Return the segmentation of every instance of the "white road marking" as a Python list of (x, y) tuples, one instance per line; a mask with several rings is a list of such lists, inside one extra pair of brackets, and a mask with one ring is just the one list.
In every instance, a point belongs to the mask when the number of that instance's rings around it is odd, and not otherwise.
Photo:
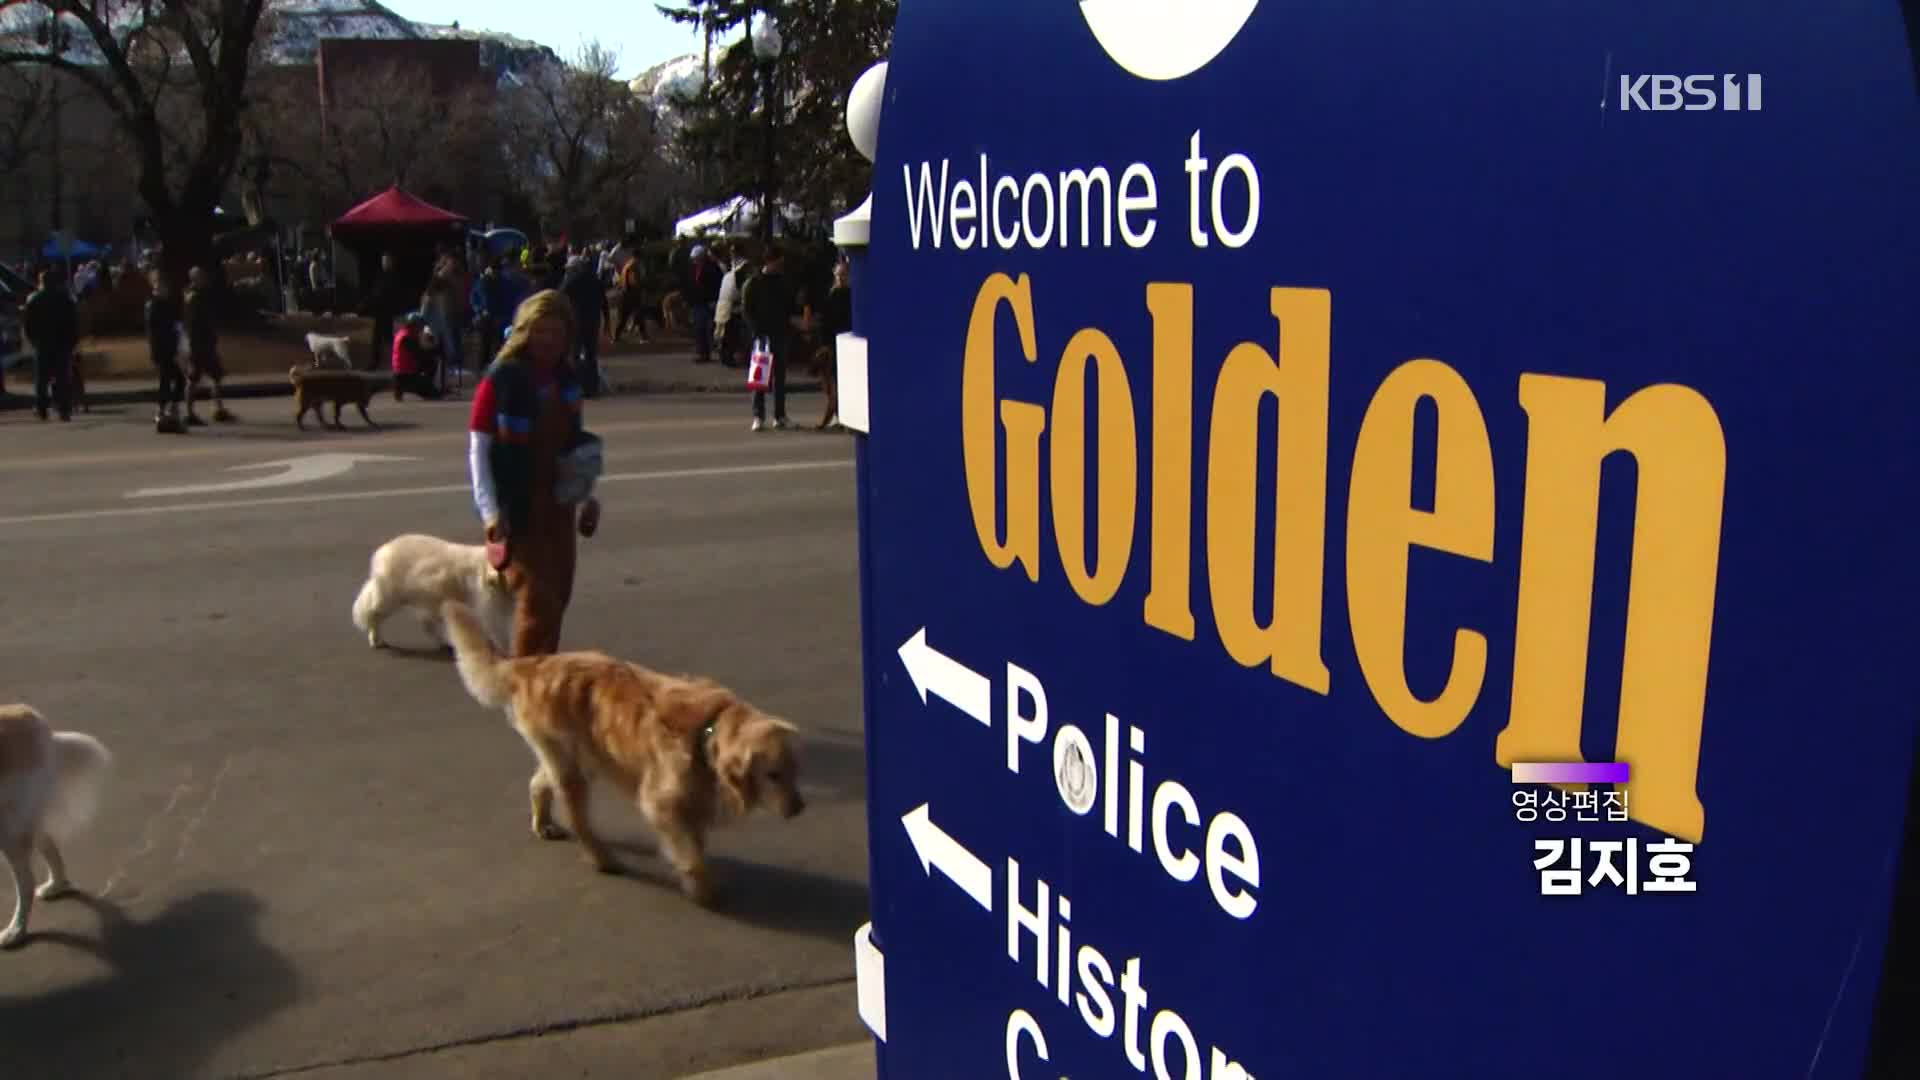
[(126, 498), (139, 498), (196, 495), (294, 485), (333, 478), (348, 473), (361, 462), (408, 462), (420, 460), (415, 457), (373, 454), (328, 452), (268, 462), (231, 466), (229, 472), (278, 468), (280, 472), (230, 482), (141, 489), (128, 493)]
[[(0, 517), (0, 527), (55, 522), (121, 518), (181, 512), (193, 512), (351, 501), (469, 492), (469, 485), (462, 483), (384, 490), (318, 493), (294, 496), (168, 504), (163, 506), (118, 508)], [(853, 467), (853, 459), (842, 459), (696, 468), (605, 474), (597, 482), (663, 480), (816, 470)]]

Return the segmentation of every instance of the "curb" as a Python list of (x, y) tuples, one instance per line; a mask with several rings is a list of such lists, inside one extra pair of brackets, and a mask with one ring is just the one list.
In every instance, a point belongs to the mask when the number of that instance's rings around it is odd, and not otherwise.
[(875, 1048), (871, 1039), (858, 1043), (685, 1076), (679, 1080), (857, 1080), (871, 1080), (877, 1072)]
[[(121, 405), (154, 403), (157, 399), (157, 388), (111, 388), (87, 392), (88, 405)], [(224, 388), (224, 397), (233, 400), (292, 396), (291, 383), (231, 383)], [(33, 404), (32, 392), (24, 394), (10, 390), (5, 398), (0, 398), (0, 412), (15, 411), (30, 411)], [(208, 401), (212, 400), (210, 390), (204, 389), (194, 397), (196, 401)]]
[[(747, 396), (751, 393), (743, 384), (719, 386), (682, 379), (648, 377), (623, 379), (616, 369), (611, 373), (619, 390), (614, 396), (686, 394)], [(291, 382), (277, 382), (232, 382), (225, 387), (225, 398), (232, 400), (271, 398), (293, 396)], [(138, 389), (117, 387), (89, 391), (87, 398), (90, 405), (148, 404), (156, 401), (157, 389), (143, 387)], [(5, 397), (0, 397), (0, 412), (31, 410), (33, 395), (10, 390)], [(791, 381), (787, 388), (788, 394), (818, 393), (821, 389), (819, 381)], [(195, 401), (211, 401), (211, 393), (204, 386)]]
[[(742, 384), (723, 386), (717, 386), (685, 380), (652, 378), (647, 377), (622, 379), (617, 371), (611, 374), (620, 391), (615, 396), (635, 394), (690, 394), (747, 396), (753, 393)], [(786, 388), (787, 394), (819, 392), (822, 388), (818, 381), (791, 381)]]

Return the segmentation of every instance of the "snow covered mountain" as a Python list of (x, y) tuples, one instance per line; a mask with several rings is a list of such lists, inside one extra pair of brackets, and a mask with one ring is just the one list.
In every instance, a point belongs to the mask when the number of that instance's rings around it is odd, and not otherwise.
[(271, 21), (273, 35), (266, 48), (271, 62), (301, 64), (315, 62), (322, 38), (418, 39), (424, 36), (418, 26), (371, 0), (269, 0), (264, 18)]
[[(512, 80), (545, 65), (563, 62), (549, 47), (508, 34), (410, 21), (374, 0), (267, 0), (265, 17), (270, 35), (265, 47), (270, 64), (310, 64), (316, 61), (321, 40), (329, 38), (408, 40), (459, 39), (478, 41), (482, 64), (503, 79)], [(24, 48), (37, 48), (37, 36), (46, 22), (46, 10), (32, 3), (0, 8), (0, 39), (20, 42)], [(99, 62), (100, 58), (83, 33), (75, 30), (65, 56), (78, 63)], [(131, 26), (140, 16), (140, 6), (129, 4), (118, 7), (116, 23)]]
[(665, 61), (645, 70), (629, 82), (629, 88), (648, 102), (656, 115), (657, 121), (668, 134), (677, 129), (681, 120), (682, 102), (699, 93), (705, 79), (702, 56), (696, 52)]

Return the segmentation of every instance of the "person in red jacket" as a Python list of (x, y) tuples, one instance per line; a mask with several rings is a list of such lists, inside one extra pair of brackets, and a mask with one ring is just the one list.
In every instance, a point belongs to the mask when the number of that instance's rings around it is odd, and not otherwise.
[(443, 396), (437, 376), (442, 354), (436, 337), (427, 326), (424, 316), (415, 312), (407, 316), (393, 340), (391, 363), (394, 381), (394, 396), (396, 401), (402, 400), (406, 391), (425, 399), (438, 399)]

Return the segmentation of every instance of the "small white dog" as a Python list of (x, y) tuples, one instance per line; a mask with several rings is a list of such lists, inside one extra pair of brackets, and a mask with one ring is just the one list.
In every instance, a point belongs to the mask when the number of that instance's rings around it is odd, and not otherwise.
[(371, 557), (369, 575), (353, 606), (353, 623), (366, 634), (371, 648), (384, 647), (379, 631), (382, 622), (401, 608), (413, 608), (421, 617), (424, 630), (444, 646), (447, 642), (439, 611), (447, 600), (458, 600), (478, 613), (497, 646), (508, 640), (505, 632), (515, 605), (503, 576), (488, 563), (483, 545), (461, 545), (423, 534), (406, 534), (381, 545)]
[(306, 342), (312, 357), (312, 366), (316, 368), (329, 367), (329, 360), (337, 363), (338, 368), (349, 370), (353, 367), (349, 338), (344, 336), (332, 336), (309, 332), (306, 336)]
[[(0, 854), (9, 866), (16, 891), (16, 904), (11, 921), (0, 933), (0, 948), (13, 947), (23, 939), (35, 897), (52, 900), (73, 891), (56, 841), (66, 841), (92, 819), (112, 757), (99, 741), (81, 732), (55, 731), (37, 711), (26, 704), (0, 705)], [(51, 872), (47, 881), (35, 890), (32, 855), (37, 850)]]

